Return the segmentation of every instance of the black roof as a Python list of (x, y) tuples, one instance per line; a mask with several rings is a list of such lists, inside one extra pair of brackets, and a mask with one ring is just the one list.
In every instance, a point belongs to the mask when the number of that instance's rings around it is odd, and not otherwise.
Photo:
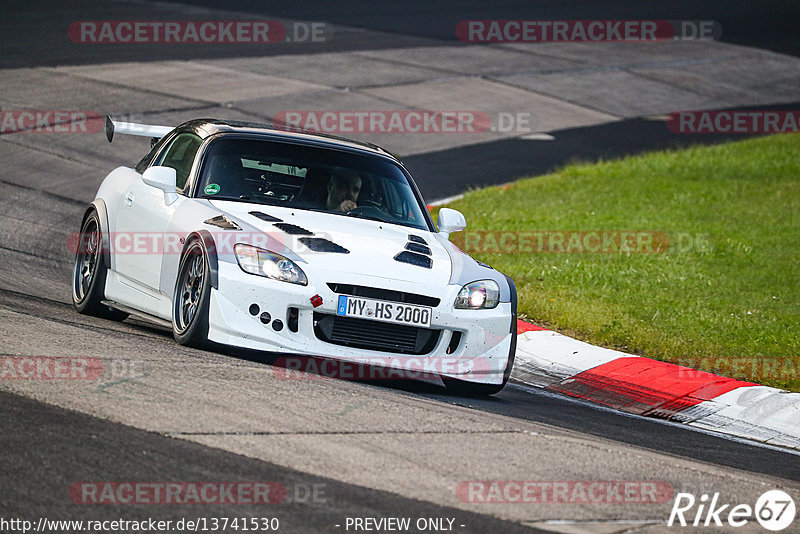
[(180, 130), (192, 130), (203, 138), (222, 133), (262, 134), (281, 138), (329, 145), (333, 144), (341, 148), (345, 148), (362, 150), (396, 159), (394, 155), (377, 145), (319, 132), (287, 128), (282, 125), (275, 125), (244, 121), (233, 121), (208, 118), (200, 118), (191, 120), (179, 126)]

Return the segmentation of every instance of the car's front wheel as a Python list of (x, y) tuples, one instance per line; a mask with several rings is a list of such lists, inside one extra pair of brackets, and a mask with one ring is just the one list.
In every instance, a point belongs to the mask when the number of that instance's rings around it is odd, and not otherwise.
[(186, 248), (180, 262), (173, 299), (173, 333), (175, 338), (180, 344), (200, 348), (208, 347), (208, 314), (210, 295), (210, 270), (207, 254), (200, 240), (194, 239)]
[(96, 210), (92, 210), (85, 218), (81, 228), (77, 245), (73, 272), (72, 295), (73, 303), (78, 313), (121, 321), (128, 317), (128, 314), (112, 309), (102, 304), (105, 288), (107, 273), (102, 247), (103, 239), (99, 216)]

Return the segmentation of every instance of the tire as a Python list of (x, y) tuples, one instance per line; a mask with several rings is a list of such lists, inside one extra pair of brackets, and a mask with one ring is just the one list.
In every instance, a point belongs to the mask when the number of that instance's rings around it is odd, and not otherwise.
[(508, 360), (503, 375), (503, 380), (501, 384), (483, 384), (465, 381), (448, 377), (442, 377), (443, 382), (450, 393), (461, 396), (475, 397), (492, 395), (497, 393), (504, 388), (510, 377), (515, 359), (517, 339), (517, 328), (516, 317), (514, 317), (511, 332), (512, 334)]
[(79, 236), (73, 269), (72, 292), (72, 298), (74, 306), (78, 313), (119, 321), (123, 320), (128, 317), (127, 313), (114, 310), (102, 304), (108, 270), (104, 258), (102, 229), (99, 216), (96, 210), (91, 210), (84, 219)]
[(210, 297), (210, 271), (207, 253), (200, 239), (193, 239), (187, 246), (180, 261), (173, 298), (173, 311), (172, 315), (173, 333), (176, 340), (179, 344), (198, 348), (207, 348), (211, 345), (208, 340), (208, 313)]

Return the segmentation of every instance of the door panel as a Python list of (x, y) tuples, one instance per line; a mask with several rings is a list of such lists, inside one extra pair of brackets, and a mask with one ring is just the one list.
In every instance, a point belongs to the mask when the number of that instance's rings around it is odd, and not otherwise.
[[(172, 296), (159, 292), (163, 254), (175, 254), (175, 245), (165, 247), (165, 241), (178, 238), (166, 232), (177, 207), (187, 198), (179, 194), (178, 199), (170, 205), (166, 205), (164, 192), (158, 188), (145, 184), (140, 177), (129, 186), (117, 211), (116, 227), (118, 232), (113, 236), (117, 272), (125, 284), (138, 290), (142, 298), (135, 298), (130, 304), (154, 314), (159, 307), (159, 301)], [(184, 132), (176, 135), (166, 148), (151, 164), (166, 166), (176, 169), (176, 188), (179, 193), (184, 190), (202, 140), (194, 133)]]
[(166, 232), (175, 209), (181, 202), (181, 198), (170, 206), (165, 205), (163, 190), (147, 185), (140, 179), (134, 182), (127, 191), (117, 214), (116, 234), (112, 236), (116, 260), (117, 271), (124, 277), (143, 286), (154, 293), (158, 292), (164, 243), (169, 237)]

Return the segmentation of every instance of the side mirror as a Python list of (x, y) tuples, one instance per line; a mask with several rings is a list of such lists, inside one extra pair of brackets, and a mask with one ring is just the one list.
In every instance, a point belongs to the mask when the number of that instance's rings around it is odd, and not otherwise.
[(172, 204), (177, 199), (176, 186), (176, 169), (164, 166), (154, 166), (145, 170), (142, 176), (143, 183), (161, 190), (164, 192), (165, 203), (168, 205)]
[(153, 166), (144, 171), (142, 179), (146, 184), (162, 190), (165, 192), (174, 192), (176, 188), (176, 170), (170, 167), (160, 166)]
[(438, 215), (437, 225), (439, 229), (439, 233), (445, 237), (449, 237), (450, 233), (462, 231), (466, 228), (466, 220), (463, 214), (456, 210), (448, 208), (441, 208)]

